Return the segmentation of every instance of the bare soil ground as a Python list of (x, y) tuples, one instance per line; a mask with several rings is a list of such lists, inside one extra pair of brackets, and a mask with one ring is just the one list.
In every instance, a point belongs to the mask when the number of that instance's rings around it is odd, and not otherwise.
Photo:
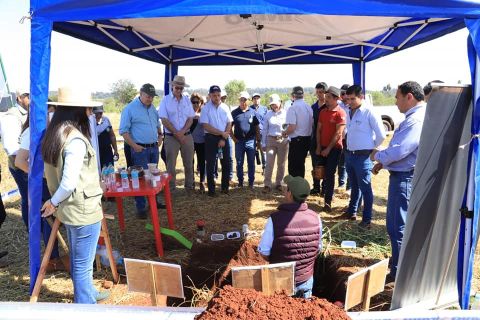
[[(194, 239), (196, 230), (195, 221), (201, 219), (206, 221), (206, 229), (209, 233), (241, 230), (243, 224), (248, 224), (250, 229), (260, 235), (268, 217), (275, 210), (282, 198), (281, 192), (274, 192), (267, 194), (262, 194), (263, 180), (260, 166), (257, 165), (254, 189), (232, 187), (229, 195), (223, 195), (213, 199), (198, 192), (187, 194), (183, 188), (183, 170), (177, 170), (177, 189), (173, 195), (173, 207), (176, 230), (189, 239)], [(368, 265), (370, 261), (380, 260), (390, 255), (390, 245), (385, 226), (385, 217), (388, 182), (388, 173), (384, 171), (373, 178), (374, 198), (372, 229), (365, 231), (357, 227), (357, 222), (348, 221), (339, 226), (334, 217), (342, 213), (348, 203), (349, 195), (342, 189), (336, 191), (333, 204), (333, 213), (320, 212), (324, 200), (318, 196), (311, 196), (308, 200), (309, 206), (320, 214), (325, 227), (332, 229), (331, 235), (324, 238), (324, 248), (327, 255), (336, 256), (337, 264), (357, 268)], [(7, 219), (0, 231), (0, 251), (8, 250), (8, 267), (0, 269), (0, 301), (29, 301), (28, 238), (27, 231), (21, 219), (19, 196), (6, 201)], [(156, 257), (154, 235), (145, 229), (145, 225), (149, 220), (140, 220), (136, 218), (133, 198), (124, 199), (126, 226), (125, 232), (120, 232), (117, 220), (108, 221), (108, 226), (113, 245), (124, 257), (168, 262), (182, 264), (185, 271), (189, 263), (191, 252), (167, 237), (163, 235), (165, 254), (163, 258)], [(65, 271), (46, 275), (39, 301), (72, 303), (73, 291), (71, 280)], [(120, 285), (115, 286), (111, 297), (106, 303), (117, 304), (148, 305), (150, 297), (140, 294), (128, 293), (124, 284), (126, 279), (122, 276)], [(5, 152), (0, 152), (0, 161), (3, 171), (0, 191), (4, 192), (16, 188), (15, 182), (8, 171)], [(108, 268), (94, 272), (95, 285), (101, 287), (104, 279), (112, 280)], [(339, 246), (341, 240), (357, 240), (357, 250), (342, 250)], [(116, 216), (116, 203), (104, 202), (104, 212)], [(372, 302), (372, 309), (381, 310), (389, 298), (387, 293), (380, 301)], [(204, 295), (204, 303), (213, 295), (204, 288), (198, 287), (196, 293), (200, 296)], [(108, 114), (116, 132), (118, 132), (119, 114)], [(159, 213), (161, 225), (167, 226), (166, 212), (160, 208)], [(306, 159), (307, 180), (311, 181), (310, 171), (311, 167), (310, 157)], [(479, 289), (480, 273), (476, 271), (474, 278), (474, 288)], [(119, 165), (125, 165), (122, 149)], [(479, 270), (480, 258), (476, 255), (476, 270)], [(185, 301), (182, 306), (189, 306), (193, 301)], [(181, 161), (179, 156), (177, 168), (182, 168)], [(165, 171), (165, 166), (162, 161), (160, 168)], [(184, 286), (189, 286), (189, 282), (184, 282)]]

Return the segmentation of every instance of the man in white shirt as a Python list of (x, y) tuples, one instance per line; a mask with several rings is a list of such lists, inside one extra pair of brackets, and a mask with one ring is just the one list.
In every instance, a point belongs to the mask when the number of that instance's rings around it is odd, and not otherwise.
[(229, 182), (230, 160), (231, 156), (230, 151), (230, 144), (229, 139), (233, 119), (228, 106), (221, 102), (221, 90), (219, 86), (214, 85), (209, 88), (209, 94), (210, 100), (202, 109), (199, 121), (203, 126), (205, 131), (205, 151), (208, 191), (208, 195), (212, 197), (216, 197), (215, 188), (214, 172), (217, 154), (220, 160), (222, 168), (221, 191), (227, 195), (229, 191)]
[(363, 100), (362, 88), (357, 85), (353, 85), (346, 90), (347, 100), (350, 107), (350, 111), (347, 115), (347, 148), (345, 152), (345, 156), (346, 168), (348, 175), (351, 179), (351, 196), (347, 212), (340, 217), (352, 220), (356, 220), (357, 209), (362, 195), (364, 204), (362, 220), (358, 226), (369, 229), (372, 216), (373, 198), (373, 194), (371, 184), (371, 170), (373, 166), (370, 156), (373, 150), (380, 146), (386, 136), (382, 121), (373, 111), (370, 107), (364, 105)]
[(4, 149), (8, 156), (8, 162), (9, 170), (13, 177), (16, 183), (21, 196), (21, 204), (22, 218), (28, 230), (28, 175), (20, 169), (15, 167), (15, 158), (20, 146), (19, 139), (22, 131), (22, 127), (26, 121), (30, 104), (29, 91), (28, 89), (18, 89), (16, 92), (16, 102), (15, 106), (9, 109), (2, 117), (0, 123), (0, 131), (1, 139)]
[(164, 143), (166, 154), (167, 171), (172, 177), (170, 184), (170, 189), (175, 190), (176, 174), (176, 165), (178, 153), (180, 151), (184, 167), (185, 175), (185, 190), (193, 190), (194, 186), (193, 165), (194, 149), (194, 145), (190, 130), (195, 114), (189, 98), (182, 94), (185, 87), (190, 87), (185, 82), (185, 77), (176, 75), (171, 83), (172, 87), (172, 92), (163, 98), (160, 104), (158, 113), (164, 128), (165, 139)]
[(304, 94), (303, 87), (297, 86), (292, 89), (292, 95), (295, 100), (291, 106), (287, 110), (286, 124), (288, 124), (287, 129), (283, 132), (283, 136), (290, 138), (288, 161), (288, 173), (292, 176), (299, 176), (303, 178), (305, 175), (305, 161), (310, 145), (313, 121), (313, 112), (311, 106), (306, 103), (303, 98)]

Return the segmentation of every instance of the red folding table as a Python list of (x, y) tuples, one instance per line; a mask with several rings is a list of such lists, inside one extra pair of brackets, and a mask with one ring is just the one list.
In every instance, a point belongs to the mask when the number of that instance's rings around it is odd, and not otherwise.
[(157, 187), (151, 187), (151, 182), (143, 177), (139, 178), (139, 189), (133, 189), (130, 184), (130, 189), (121, 189), (121, 179), (117, 176), (116, 186), (104, 193), (104, 196), (108, 198), (115, 198), (116, 200), (118, 215), (120, 230), (125, 231), (125, 224), (123, 206), (123, 197), (142, 196), (146, 196), (148, 200), (155, 239), (158, 256), (162, 257), (164, 254), (162, 241), (160, 231), (160, 224), (157, 207), (156, 196), (159, 192), (163, 190), (166, 207), (169, 229), (175, 229), (174, 225), (172, 209), (171, 196), (169, 185), (171, 178), (170, 174), (163, 174), (160, 181), (157, 181)]

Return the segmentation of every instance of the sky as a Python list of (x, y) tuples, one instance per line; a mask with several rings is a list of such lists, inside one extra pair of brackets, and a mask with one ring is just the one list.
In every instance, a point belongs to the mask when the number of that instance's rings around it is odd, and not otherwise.
[[(150, 82), (158, 89), (163, 89), (164, 66), (127, 55), (54, 32), (52, 36), (52, 54), (49, 90), (54, 91), (63, 86), (80, 86), (93, 92), (100, 91), (108, 92), (114, 82), (120, 79), (130, 79), (138, 88), (144, 83)], [(471, 83), (468, 64), (466, 44), (468, 33), (466, 28), (429, 42), (393, 54), (366, 64), (366, 90), (381, 90), (387, 83), (394, 87), (408, 80), (414, 80), (423, 85), (432, 80), (442, 80), (448, 83)], [(324, 81), (331, 85), (340, 86), (345, 83), (352, 83), (352, 67), (348, 65), (230, 66), (180, 67), (178, 74), (186, 77), (186, 82), (193, 88), (206, 88), (214, 84), (222, 86), (232, 79), (244, 80), (248, 88), (265, 87), (292, 87), (298, 85), (313, 88), (317, 82)], [(29, 86), (30, 32), (30, 22), (27, 18), (22, 25), (19, 21), (29, 10), (29, 0), (0, 0), (0, 51), (11, 92), (20, 87)]]

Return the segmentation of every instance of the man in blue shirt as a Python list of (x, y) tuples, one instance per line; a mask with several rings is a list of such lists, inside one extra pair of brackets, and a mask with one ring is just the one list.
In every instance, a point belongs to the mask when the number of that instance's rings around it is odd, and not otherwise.
[(373, 202), (373, 193), (371, 185), (371, 170), (373, 165), (370, 159), (370, 155), (373, 150), (380, 146), (386, 136), (382, 121), (379, 116), (374, 113), (369, 106), (365, 105), (363, 99), (362, 88), (357, 85), (353, 85), (346, 90), (348, 104), (351, 108), (347, 116), (347, 148), (345, 154), (346, 169), (349, 177), (351, 178), (351, 195), (349, 205), (346, 213), (340, 217), (355, 220), (362, 195), (364, 204), (362, 220), (358, 226), (369, 229), (372, 216)]
[[(262, 133), (263, 127), (263, 121), (268, 111), (267, 107), (260, 104), (261, 95), (258, 93), (254, 93), (252, 97), (252, 105), (250, 106), (254, 111), (257, 118), (259, 122), (259, 127), (260, 133)], [(258, 153), (257, 158), (259, 154), (261, 159), (262, 169), (262, 176), (264, 173), (266, 163), (265, 158), (266, 160), (266, 156), (265, 154), (261, 149), (260, 142), (257, 146), (257, 150), (256, 153)]]
[(249, 107), (247, 103), (249, 96), (248, 92), (245, 91), (240, 93), (239, 103), (240, 101), (239, 107), (232, 111), (234, 133), (230, 135), (235, 143), (235, 157), (237, 166), (236, 169), (239, 187), (243, 187), (243, 178), (244, 156), (247, 155), (248, 176), (249, 184), (249, 188), (253, 190), (255, 174), (255, 159), (256, 141), (260, 141), (259, 121), (253, 108)]
[(388, 233), (391, 241), (392, 253), (390, 273), (387, 277), (388, 282), (395, 281), (399, 255), (406, 221), (409, 201), (411, 193), (413, 175), (425, 113), (425, 107), (423, 103), (424, 97), (424, 93), (422, 87), (417, 83), (413, 81), (402, 83), (398, 88), (396, 94), (396, 104), (400, 112), (405, 114), (405, 119), (396, 129), (387, 149), (372, 153), (372, 159), (377, 161), (372, 171), (375, 175), (382, 169), (386, 169), (390, 172), (388, 195), (386, 221)]
[[(159, 157), (159, 146), (162, 141), (162, 134), (157, 111), (153, 105), (153, 98), (157, 95), (153, 85), (147, 83), (142, 86), (140, 90), (140, 95), (127, 105), (122, 113), (120, 123), (119, 132), (123, 137), (125, 141), (131, 148), (131, 155), (133, 164), (141, 166), (147, 170), (147, 163), (158, 163)], [(147, 214), (145, 197), (135, 197), (137, 216), (142, 219), (146, 219)]]

